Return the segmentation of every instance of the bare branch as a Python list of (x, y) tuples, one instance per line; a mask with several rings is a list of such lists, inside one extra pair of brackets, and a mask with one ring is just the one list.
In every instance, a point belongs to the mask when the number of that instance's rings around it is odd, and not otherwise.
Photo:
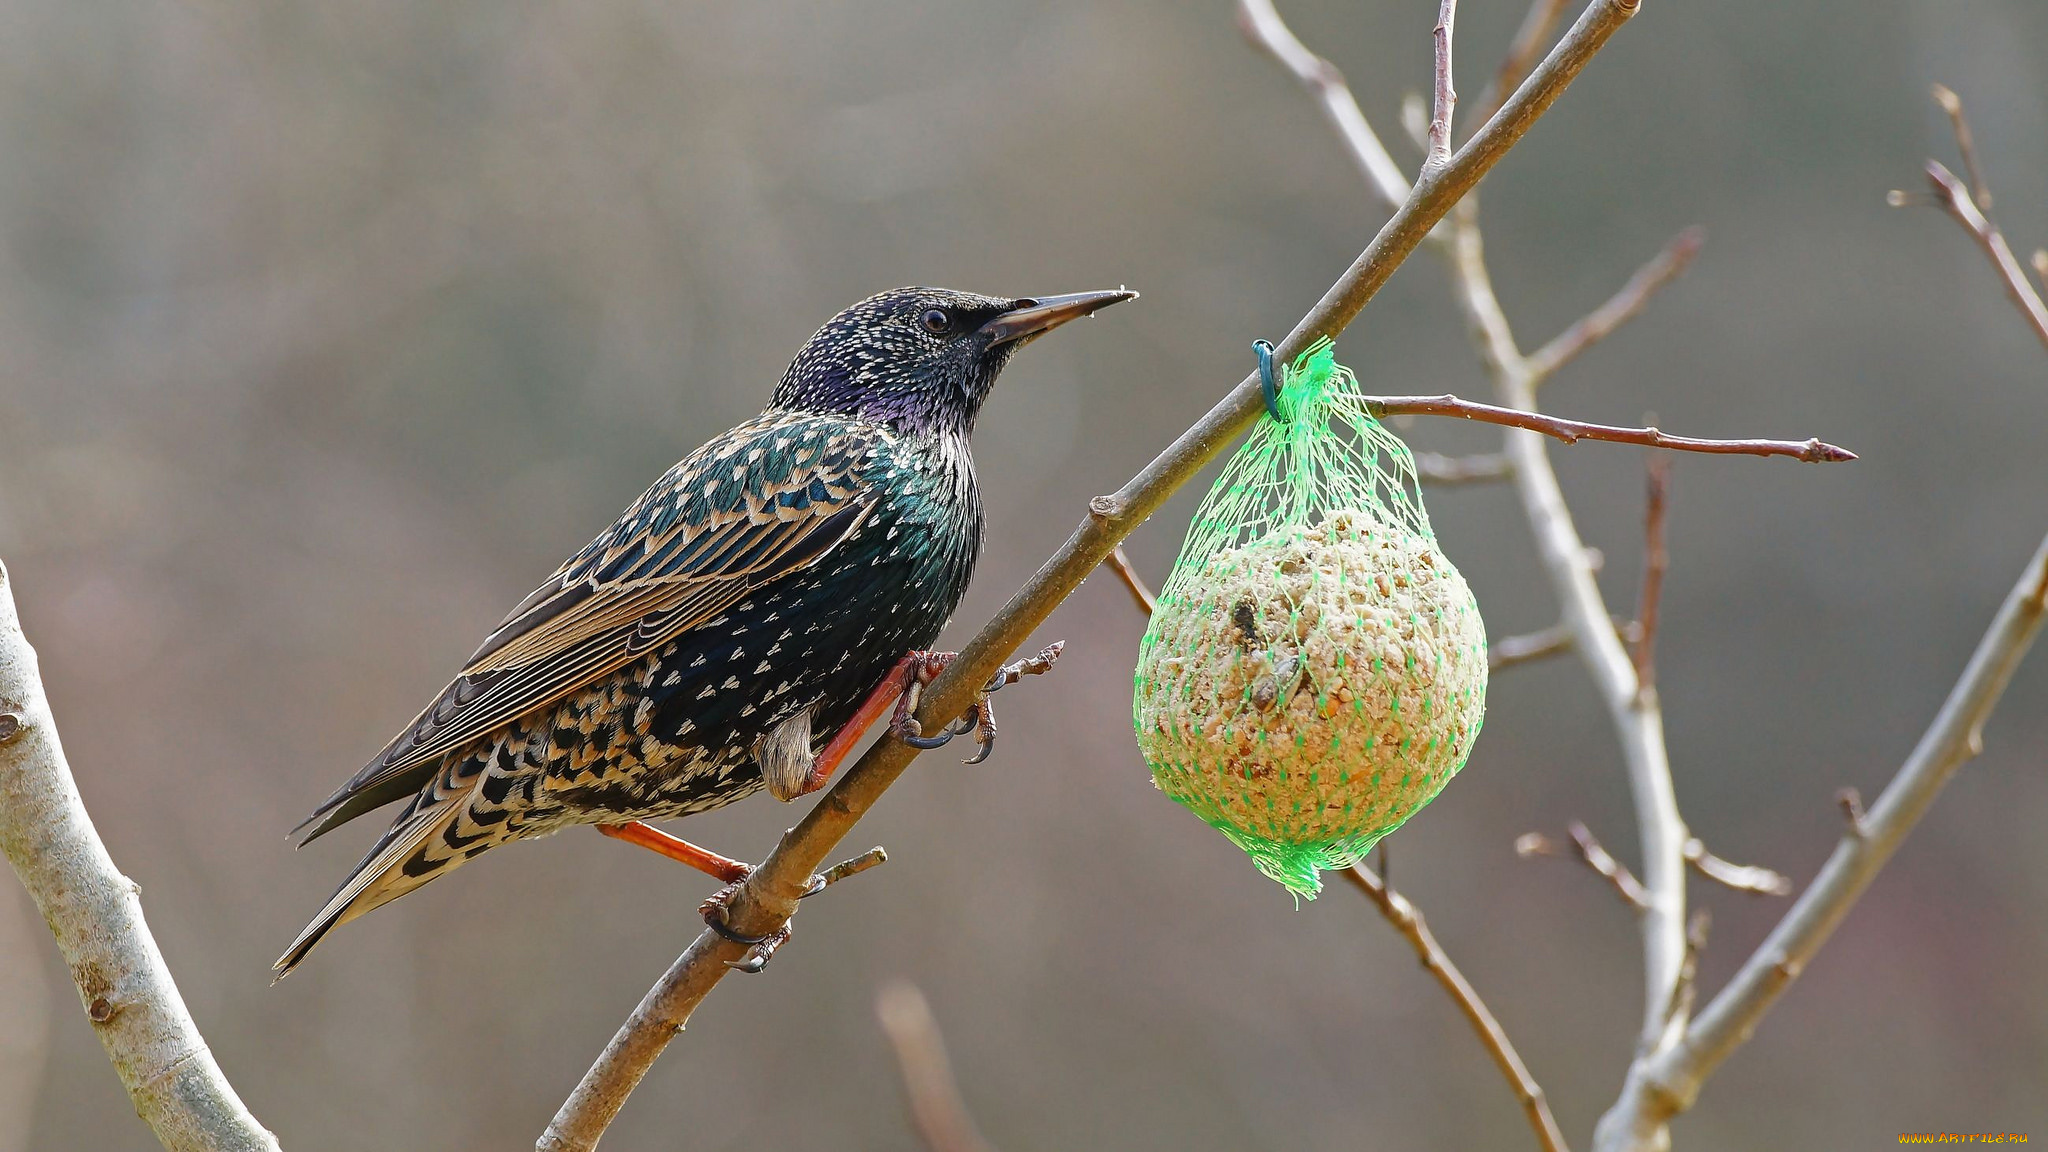
[(1981, 750), (1981, 730), (2048, 613), (2048, 539), (2044, 539), (2004, 602), (1933, 723), (1868, 814), (1857, 820), (1851, 804), (1851, 825), (1821, 871), (1727, 986), (1702, 1010), (1681, 1043), (1649, 1059), (1643, 1068), (1631, 1073), (1629, 1090), (1601, 1124), (1603, 1131), (1615, 1124), (1617, 1140), (1602, 1140), (1601, 1147), (1644, 1147), (1643, 1133), (1657, 1131), (1691, 1105), (1704, 1081), (1753, 1031), (1766, 1012), (1801, 973), (1954, 774)]
[(1460, 457), (1452, 457), (1432, 452), (1420, 452), (1413, 456), (1419, 479), (1426, 484), (1452, 486), (1505, 480), (1511, 476), (1512, 468), (1506, 457), (1499, 453), (1476, 454)]
[(1496, 673), (1504, 669), (1550, 657), (1570, 651), (1574, 642), (1574, 634), (1568, 625), (1561, 622), (1538, 632), (1508, 637), (1489, 643), (1489, 673)]
[(1494, 1016), (1435, 939), (1419, 909), (1364, 865), (1355, 865), (1343, 874), (1360, 889), (1412, 946), (1425, 969), (1435, 977), (1466, 1016), (1521, 1102), (1540, 1144), (1547, 1152), (1565, 1152), (1567, 1145), (1549, 1109), (1547, 1099)]
[(1533, 0), (1526, 16), (1488, 89), (1482, 94), (1479, 104), (1480, 110), (1474, 123), (1481, 126), (1496, 113), (1506, 95), (1518, 85), (1542, 50), (1569, 0)]
[[(1568, 652), (1576, 644), (1576, 634), (1568, 623), (1562, 622), (1540, 631), (1517, 636), (1511, 636), (1489, 643), (1489, 671), (1493, 672)], [(1637, 643), (1643, 631), (1638, 623), (1616, 619), (1614, 623), (1619, 638), (1630, 645)]]
[(1674, 1019), (1690, 1016), (1697, 995), (1697, 976), (1699, 959), (1706, 945), (1711, 916), (1707, 908), (1699, 908), (1694, 911), (1687, 927), (1685, 948), (1679, 974), (1666, 1015)]
[(1759, 895), (1790, 896), (1794, 886), (1789, 878), (1773, 870), (1759, 866), (1737, 865), (1712, 854), (1697, 837), (1686, 841), (1683, 851), (1685, 861), (1703, 876), (1732, 889)]
[(1103, 563), (1117, 575), (1131, 595), (1138, 608), (1148, 619), (1156, 611), (1157, 603), (1156, 595), (1134, 568), (1123, 546), (1120, 542)]
[[(926, 691), (918, 720), (928, 731), (965, 711), (977, 690), (1130, 531), (1159, 509), (1169, 496), (1228, 448), (1264, 411), (1260, 380), (1254, 371), (1119, 491), (1092, 499), (1088, 516), (1069, 539), (977, 634)], [(1441, 167), (1425, 173), (1390, 219), (1335, 284), (1279, 344), (1275, 355), (1291, 361), (1317, 340), (1340, 334), (1445, 215), (1535, 123), (1614, 33), (1637, 12), (1640, 0), (1595, 0), (1496, 116)], [(741, 952), (741, 947), (708, 930), (699, 936), (648, 993), (557, 1114), (538, 1144), (542, 1152), (590, 1150), (655, 1059)], [(744, 882), (730, 904), (727, 927), (745, 936), (772, 934), (788, 922), (812, 871), (909, 765), (916, 751), (897, 740), (879, 740), (835, 783)]]
[(276, 1152), (278, 1141), (251, 1115), (221, 1071), (189, 1013), (145, 921), (137, 885), (117, 869), (95, 829), (72, 779), (39, 675), (36, 654), (23, 635), (4, 567), (0, 567), (0, 846), (47, 922), (79, 991), (82, 1006), (142, 1120), (171, 1152)]
[[(1762, 1018), (1801, 973), (1955, 773), (1982, 749), (1981, 730), (2048, 614), (2048, 539), (2044, 539), (1997, 613), (1935, 719), (1867, 814), (1854, 788), (1836, 794), (1848, 826), (1822, 870), (1737, 973), (1677, 1041), (1638, 1054), (1620, 1096), (1595, 1129), (1598, 1152), (1668, 1148), (1670, 1119), (1688, 1109), (1717, 1066), (1752, 1035)], [(1983, 247), (2025, 318), (2048, 347), (2048, 314), (2001, 235), (1966, 188), (1944, 166), (1930, 160), (1926, 170), (1939, 199)], [(1946, 100), (1960, 136), (1968, 132), (1958, 103), (1950, 92)]]
[(1381, 200), (1391, 208), (1398, 208), (1410, 193), (1406, 177), (1372, 129), (1336, 66), (1307, 49), (1281, 18), (1271, 0), (1240, 0), (1238, 19), (1240, 30), (1255, 46), (1269, 54), (1314, 93), (1347, 150)]
[(1582, 822), (1573, 821), (1568, 827), (1572, 846), (1566, 847), (1538, 832), (1527, 833), (1517, 839), (1515, 846), (1516, 853), (1525, 858), (1536, 856), (1575, 858), (1609, 883), (1623, 900), (1638, 912), (1648, 911), (1651, 904), (1649, 893), (1630, 871), (1609, 853)]
[(1932, 97), (1949, 117), (1965, 169), (1969, 176), (1975, 203), (1980, 210), (1987, 212), (1992, 208), (1992, 197), (1985, 180), (1977, 157), (1974, 140), (1960, 100), (1955, 92), (1939, 83), (1932, 85)]
[(1433, 114), (1429, 126), (1426, 168), (1437, 168), (1448, 162), (1456, 95), (1453, 84), (1453, 31), (1457, 0), (1440, 0), (1439, 18), (1433, 32), (1435, 59)]
[(1940, 162), (1929, 160), (1926, 165), (1926, 171), (1938, 201), (1977, 241), (2000, 275), (2009, 296), (2022, 313), (2044, 346), (2048, 348), (2048, 309), (2026, 276), (2001, 231), (1980, 209), (1959, 180)]
[(1788, 457), (1810, 463), (1845, 462), (1858, 459), (1854, 452), (1814, 439), (1795, 441), (1756, 439), (1722, 440), (1667, 435), (1655, 427), (1628, 428), (1575, 421), (1528, 410), (1486, 404), (1448, 395), (1437, 396), (1367, 397), (1368, 406), (1376, 417), (1395, 415), (1424, 415), (1454, 417), (1533, 431), (1569, 443), (1589, 439), (1700, 453)]
[(876, 1012), (881, 1025), (894, 1050), (906, 1092), (906, 1097), (916, 1128), (930, 1152), (994, 1152), (978, 1131), (960, 1096), (938, 1025), (923, 994), (909, 982), (897, 982), (883, 989), (877, 999)]
[(1669, 562), (1664, 530), (1670, 468), (1667, 460), (1653, 458), (1648, 463), (1647, 494), (1645, 524), (1645, 556), (1644, 573), (1637, 614), (1639, 633), (1633, 644), (1633, 664), (1637, 678), (1639, 695), (1653, 692), (1655, 685), (1654, 648), (1663, 581)]
[(1614, 296), (1527, 357), (1527, 368), (1535, 382), (1540, 383), (1640, 313), (1654, 295), (1684, 273), (1704, 243), (1705, 229), (1695, 225), (1679, 233), (1652, 259), (1641, 267)]

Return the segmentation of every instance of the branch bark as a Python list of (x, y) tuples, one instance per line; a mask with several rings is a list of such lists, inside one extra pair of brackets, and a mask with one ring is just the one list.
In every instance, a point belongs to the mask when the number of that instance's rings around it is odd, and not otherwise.
[(1615, 1150), (1668, 1147), (1668, 1121), (1691, 1106), (1704, 1082), (1733, 1050), (1747, 1040), (1765, 1013), (1800, 974), (1956, 771), (1982, 750), (1981, 729), (2048, 614), (2048, 538), (2043, 541), (2007, 597), (1936, 718), (1874, 806), (1849, 827), (1817, 877), (1728, 984), (1700, 1013), (1680, 1044), (1636, 1062), (1622, 1097), (1601, 1121), (1595, 1147)]
[(1424, 968), (1436, 978), (1467, 1018), (1515, 1092), (1545, 1152), (1566, 1152), (1567, 1144), (1551, 1112), (1546, 1097), (1492, 1013), (1437, 942), (1420, 911), (1379, 876), (1363, 865), (1355, 865), (1343, 874), (1371, 900), (1387, 920), (1410, 942)]
[[(1119, 491), (1091, 500), (1089, 515), (1060, 549), (963, 648), (954, 662), (927, 690), (919, 719), (928, 729), (965, 711), (975, 692), (1123, 538), (1250, 427), (1264, 409), (1255, 371)], [(1498, 114), (1442, 166), (1425, 171), (1407, 198), (1350, 267), (1280, 343), (1276, 354), (1290, 361), (1317, 339), (1339, 335), (1443, 217), (1535, 123), (1614, 33), (1637, 12), (1641, 0), (1594, 0)], [(667, 1043), (740, 955), (741, 947), (708, 930), (702, 933), (649, 991), (554, 1118), (536, 1146), (544, 1152), (590, 1149)], [(730, 906), (729, 926), (739, 934), (764, 935), (786, 924), (811, 872), (909, 765), (915, 751), (896, 740), (880, 740), (815, 804), (744, 883)]]
[[(1754, 1030), (1768, 1010), (1800, 974), (1957, 770), (1982, 750), (1981, 730), (2048, 613), (2048, 538), (2044, 540), (2007, 597), (1939, 713), (1873, 807), (1866, 813), (1853, 789), (1837, 795), (1849, 827), (1817, 877), (1738, 972), (1675, 1042), (1638, 1053), (1620, 1097), (1602, 1118), (1595, 1131), (1596, 1152), (1636, 1152), (1669, 1148), (1669, 1120), (1691, 1107), (1706, 1079)], [(1937, 161), (1925, 166), (1937, 198), (1982, 246), (2022, 316), (2048, 347), (2048, 313), (2000, 234), (1966, 186)], [(1946, 88), (1937, 88), (1936, 99), (1950, 114), (1973, 177), (1982, 188), (1960, 103)]]
[(118, 871), (97, 833), (73, 781), (40, 679), (36, 655), (22, 633), (5, 567), (0, 565), (0, 846), (49, 926), (78, 989), (82, 1006), (140, 1117), (171, 1152), (276, 1152), (279, 1143), (247, 1110), (219, 1068), (183, 1002), (145, 921), (136, 884)]

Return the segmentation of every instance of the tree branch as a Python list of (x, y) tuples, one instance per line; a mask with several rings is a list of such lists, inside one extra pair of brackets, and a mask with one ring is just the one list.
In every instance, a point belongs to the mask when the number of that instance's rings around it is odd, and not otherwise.
[(1793, 883), (1789, 878), (1773, 870), (1759, 866), (1734, 864), (1715, 855), (1696, 837), (1685, 843), (1683, 852), (1686, 862), (1704, 877), (1731, 889), (1760, 895), (1789, 896), (1793, 890)]
[(1504, 455), (1497, 453), (1476, 454), (1460, 457), (1453, 457), (1433, 452), (1419, 452), (1414, 454), (1414, 461), (1419, 480), (1426, 484), (1452, 486), (1506, 480), (1511, 474), (1511, 466)]
[(1530, 408), (1495, 406), (1444, 394), (1440, 396), (1369, 397), (1366, 404), (1376, 417), (1395, 415), (1427, 415), (1455, 417), (1537, 432), (1569, 444), (1588, 439), (1702, 453), (1789, 457), (1809, 463), (1846, 462), (1858, 459), (1854, 453), (1816, 438), (1800, 441), (1757, 439), (1723, 440), (1667, 435), (1655, 427), (1629, 428), (1589, 423), (1545, 415)]
[[(1258, 375), (1245, 376), (1225, 398), (1116, 493), (1091, 500), (1089, 515), (1060, 549), (971, 640), (926, 692), (920, 719), (928, 729), (965, 711), (976, 690), (1123, 538), (1252, 425), (1264, 408)], [(1427, 172), (1354, 263), (1280, 343), (1275, 355), (1290, 361), (1318, 339), (1339, 335), (1444, 216), (1534, 124), (1607, 41), (1638, 10), (1639, 0), (1594, 0), (1498, 114), (1441, 167)], [(701, 934), (650, 991), (564, 1104), (537, 1145), (544, 1152), (592, 1149), (634, 1086), (739, 954), (741, 947), (708, 930)], [(789, 920), (806, 880), (825, 856), (907, 767), (915, 751), (896, 739), (877, 741), (780, 842), (742, 886), (730, 906), (729, 927), (755, 936), (775, 931)]]
[[(1669, 1148), (1669, 1120), (1691, 1107), (1708, 1076), (1744, 1041), (1821, 947), (1953, 775), (1982, 749), (1981, 730), (2048, 614), (2048, 539), (2044, 539), (2004, 602), (1931, 725), (1869, 812), (1852, 788), (1837, 794), (1848, 828), (1816, 878), (1737, 973), (1674, 1044), (1641, 1053), (1632, 1065), (1622, 1095), (1602, 1118), (1594, 1136), (1599, 1152)], [(2048, 315), (2002, 237), (1961, 182), (1938, 162), (1926, 166), (1938, 198), (1986, 250), (2019, 311), (2048, 347)], [(1938, 88), (1937, 98), (1950, 112), (1960, 138), (1967, 139), (1968, 128), (1953, 94)]]
[(278, 1142), (247, 1110), (219, 1068), (184, 1003), (147, 926), (135, 883), (118, 871), (96, 831), (73, 781), (39, 676), (36, 654), (22, 633), (5, 567), (0, 565), (0, 846), (50, 927), (79, 992), (83, 1007), (140, 1117), (171, 1152), (277, 1152)]
[(1611, 855), (1582, 822), (1574, 820), (1568, 827), (1572, 847), (1566, 848), (1541, 833), (1530, 832), (1516, 838), (1515, 851), (1522, 857), (1542, 856), (1575, 858), (1608, 883), (1625, 903), (1638, 913), (1648, 910), (1651, 902), (1650, 894), (1629, 870)]
[(1612, 333), (1643, 310), (1654, 295), (1684, 273), (1705, 241), (1705, 229), (1695, 225), (1679, 233), (1654, 257), (1641, 267), (1615, 295), (1528, 356), (1527, 371), (1538, 384)]
[(1680, 1044), (1647, 1060), (1630, 1078), (1629, 1090), (1601, 1122), (1603, 1134), (1614, 1124), (1616, 1140), (1601, 1138), (1600, 1147), (1655, 1147), (1646, 1133), (1662, 1130), (1671, 1118), (1690, 1107), (1703, 1083), (1729, 1054), (1749, 1037), (1763, 1016), (1799, 975), (1958, 769), (1981, 751), (1981, 730), (2048, 613), (2048, 538), (2044, 540), (2004, 602), (1933, 723), (1872, 808), (1849, 827), (1821, 871), (1728, 985), (1707, 1005)]
[(2007, 292), (2044, 346), (2048, 348), (2048, 310), (2028, 279), (2001, 231), (1980, 209), (1962, 183), (1940, 161), (1928, 160), (1926, 171), (1938, 201), (1977, 241), (2001, 277)]
[[(1588, 551), (1578, 533), (1540, 439), (1523, 431), (1507, 436), (1507, 452), (1514, 466), (1516, 486), (1577, 649), (1592, 675), (1618, 735), (1637, 812), (1643, 859), (1641, 883), (1646, 904), (1641, 917), (1645, 959), (1643, 1021), (1638, 1048), (1650, 1052), (1675, 1041), (1685, 1024), (1684, 1004), (1675, 1000), (1686, 949), (1684, 842), (1690, 837), (1677, 806), (1656, 692), (1643, 688), (1597, 584)], [(1521, 353), (1491, 285), (1475, 215), (1461, 208), (1451, 253), (1458, 302), (1499, 394), (1510, 406), (1534, 406), (1537, 378)]]
[(1449, 160), (1453, 117), (1457, 99), (1453, 83), (1453, 31), (1457, 0), (1440, 0), (1439, 18), (1433, 32), (1435, 56), (1433, 111), (1428, 131), (1428, 143), (1425, 168), (1439, 168)]
[(1543, 48), (1569, 0), (1533, 0), (1528, 12), (1488, 89), (1482, 94), (1475, 123), (1483, 125), (1500, 108), (1500, 101), (1519, 84)]
[(1103, 564), (1116, 574), (1131, 595), (1137, 607), (1148, 619), (1157, 609), (1157, 596), (1135, 569), (1123, 546), (1119, 542), (1105, 560)]
[(1670, 469), (1666, 461), (1653, 457), (1648, 466), (1645, 530), (1645, 557), (1644, 572), (1637, 613), (1638, 635), (1633, 644), (1633, 664), (1641, 691), (1652, 689), (1655, 683), (1654, 644), (1658, 621), (1663, 581), (1669, 561), (1664, 534), (1664, 528)]
[(1270, 0), (1241, 0), (1238, 11), (1239, 28), (1252, 44), (1270, 55), (1314, 93), (1349, 153), (1381, 200), (1391, 208), (1398, 208), (1410, 193), (1405, 175), (1370, 126), (1339, 71), (1332, 63), (1308, 50), (1283, 21)]
[(1410, 942), (1424, 968), (1436, 978), (1467, 1018), (1515, 1092), (1542, 1147), (1548, 1152), (1565, 1152), (1567, 1145), (1552, 1115), (1545, 1096), (1494, 1016), (1438, 943), (1418, 908), (1364, 865), (1356, 865), (1342, 873), (1372, 901), (1386, 919)]
[(929, 1152), (993, 1152), (976, 1127), (960, 1095), (945, 1050), (943, 1039), (925, 996), (911, 983), (899, 982), (886, 987), (877, 998), (876, 1013), (895, 1053), (913, 1120)]

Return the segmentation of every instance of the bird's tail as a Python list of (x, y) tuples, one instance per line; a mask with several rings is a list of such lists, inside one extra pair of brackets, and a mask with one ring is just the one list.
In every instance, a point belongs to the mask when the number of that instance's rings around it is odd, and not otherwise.
[(470, 807), (479, 773), (463, 770), (481, 766), (452, 757), (453, 762), (411, 801), (346, 880), (273, 965), (277, 980), (289, 974), (328, 932), (427, 883), (502, 840), (502, 824), (479, 826)]

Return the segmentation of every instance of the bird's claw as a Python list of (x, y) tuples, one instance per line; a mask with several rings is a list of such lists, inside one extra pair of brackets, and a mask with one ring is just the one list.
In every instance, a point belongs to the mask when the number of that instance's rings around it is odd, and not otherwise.
[(977, 694), (977, 699), (965, 713), (934, 735), (925, 736), (914, 714), (921, 699), (922, 690), (951, 662), (956, 653), (926, 653), (912, 661), (889, 730), (900, 741), (925, 751), (944, 746), (956, 736), (976, 732), (977, 752), (962, 763), (970, 765), (982, 763), (992, 754), (997, 730), (988, 696), (1028, 675), (1039, 675), (1049, 671), (1064, 649), (1064, 641), (1055, 642), (1031, 658), (1017, 661), (1000, 669)]
[[(726, 967), (749, 974), (760, 973), (775, 952), (791, 936), (791, 925), (785, 921), (776, 931), (756, 936), (738, 932), (731, 927), (728, 919), (730, 902), (737, 895), (745, 878), (721, 888), (698, 907), (708, 927), (720, 937), (748, 948), (738, 961), (724, 961)], [(824, 876), (814, 876), (803, 896), (807, 896), (823, 889), (829, 881)]]
[(786, 922), (780, 929), (750, 946), (740, 960), (723, 962), (727, 968), (747, 974), (757, 974), (763, 970), (776, 951), (791, 935), (791, 928)]

